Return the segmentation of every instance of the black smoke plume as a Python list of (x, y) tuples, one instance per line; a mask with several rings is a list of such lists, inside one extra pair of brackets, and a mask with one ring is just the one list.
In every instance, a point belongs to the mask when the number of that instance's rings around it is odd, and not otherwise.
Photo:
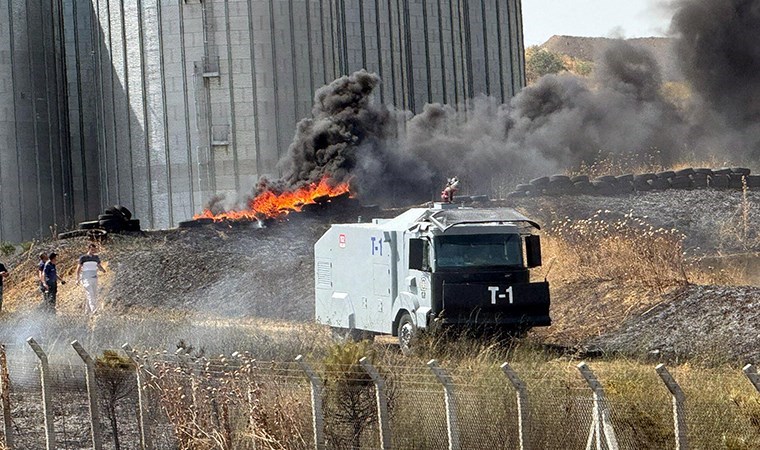
[(429, 104), (418, 115), (388, 109), (372, 96), (381, 79), (365, 70), (341, 78), (316, 92), (312, 118), (301, 121), (286, 158), (280, 163), (285, 177), (275, 182), (265, 181), (258, 189), (289, 189), (327, 176), (337, 182), (350, 181), (354, 190), (369, 200), (392, 200), (429, 199), (439, 190), (445, 177), (457, 175), (471, 191), (490, 191), (499, 184), (512, 185), (529, 177), (571, 169), (608, 156), (637, 154), (644, 160), (667, 166), (679, 161), (711, 158), (723, 162), (746, 163), (757, 160), (760, 131), (760, 43), (756, 40), (760, 29), (760, 0), (676, 0), (672, 31), (681, 68), (692, 91), (691, 101), (678, 107), (663, 97), (660, 70), (649, 51), (620, 40), (607, 47), (596, 63), (593, 78), (582, 78), (570, 74), (548, 75), (524, 89), (508, 104), (500, 104), (491, 98), (479, 97), (457, 106)]
[(675, 48), (680, 68), (697, 98), (693, 108), (693, 123), (713, 144), (717, 150), (729, 154), (750, 156), (748, 161), (757, 162), (760, 158), (760, 39), (760, 0), (678, 0), (671, 25), (671, 31), (675, 38)]

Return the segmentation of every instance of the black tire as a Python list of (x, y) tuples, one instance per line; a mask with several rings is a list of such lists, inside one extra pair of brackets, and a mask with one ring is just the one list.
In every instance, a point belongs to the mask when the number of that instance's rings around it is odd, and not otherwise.
[(111, 207), (107, 207), (104, 211), (104, 214), (115, 215), (120, 215), (121, 213), (117, 207), (118, 206), (109, 206)]
[(653, 189), (652, 187), (647, 181), (643, 180), (638, 180), (633, 182), (634, 189), (637, 191), (643, 192), (650, 191)]
[(576, 193), (583, 195), (587, 195), (595, 193), (595, 187), (588, 181), (578, 181), (573, 184), (573, 188)]
[(127, 208), (124, 206), (120, 205), (116, 205), (115, 208), (123, 215), (126, 220), (131, 220), (133, 216), (132, 212)]
[(124, 231), (137, 232), (141, 231), (140, 220), (138, 219), (131, 219), (130, 221), (129, 219), (124, 227)]
[(731, 168), (731, 174), (734, 175), (734, 174), (742, 176), (748, 176), (751, 174), (751, 170), (748, 168)]
[(557, 174), (559, 175), (554, 175), (550, 176), (550, 182), (553, 183), (562, 183), (566, 185), (571, 182), (571, 180), (569, 176), (563, 175)]
[(616, 190), (621, 193), (631, 193), (635, 191), (634, 185), (632, 181), (628, 181), (627, 180), (623, 181), (619, 181), (616, 185)]
[(99, 221), (84, 221), (86, 222), (81, 222), (79, 225), (79, 229), (84, 230), (86, 230), (95, 229), (99, 227)]
[(747, 188), (760, 188), (760, 175), (750, 175), (746, 177)]
[(634, 177), (634, 181), (638, 181), (647, 182), (650, 180), (656, 179), (658, 178), (656, 174), (652, 173), (646, 173), (644, 174), (635, 175)]
[(412, 319), (411, 315), (408, 313), (404, 313), (400, 318), (398, 324), (397, 332), (399, 344), (402, 353), (406, 355), (410, 354), (412, 350), (412, 344), (417, 332), (417, 328)]
[(545, 185), (549, 184), (551, 178), (547, 177), (541, 177), (539, 178), (533, 179), (529, 182), (532, 186), (541, 187), (545, 186)]
[(692, 179), (687, 176), (682, 175), (674, 177), (670, 180), (671, 188), (674, 189), (690, 189), (692, 186)]
[(692, 186), (695, 188), (706, 188), (708, 185), (708, 175), (703, 174), (698, 172), (697, 172), (691, 177), (692, 181)]
[(571, 180), (573, 183), (584, 182), (589, 182), (590, 180), (588, 176), (584, 175), (578, 175), (580, 176), (575, 176), (571, 178)]
[(516, 192), (525, 192), (530, 190), (532, 186), (529, 184), (518, 184), (515, 189)]
[(57, 236), (58, 239), (67, 239), (71, 238), (87, 236), (89, 232), (89, 230), (74, 230), (69, 232), (59, 233)]
[(591, 182), (594, 188), (594, 194), (597, 195), (604, 196), (613, 195), (617, 193), (614, 185), (610, 183), (600, 180), (596, 180)]
[(627, 174), (623, 175), (616, 177), (616, 179), (618, 183), (625, 182), (633, 182), (634, 180), (634, 175), (632, 174)]
[(695, 172), (693, 168), (684, 168), (686, 169), (682, 169), (675, 171), (676, 177), (686, 176), (690, 176), (694, 174)]
[(604, 176), (598, 177), (595, 181), (603, 182), (605, 183), (614, 184), (617, 182), (617, 178), (614, 176), (607, 175), (609, 176)]
[(119, 213), (120, 214), (102, 214), (98, 216), (98, 220), (100, 221), (107, 220), (116, 220), (123, 221), (124, 217)]
[(695, 174), (709, 175), (707, 176), (709, 176), (714, 174), (713, 170), (708, 168), (697, 168), (695, 169), (694, 170)]
[(665, 172), (660, 172), (656, 174), (659, 179), (668, 179), (676, 177), (675, 172), (671, 171), (663, 171)]
[(729, 177), (726, 175), (715, 175), (708, 178), (708, 183), (709, 187), (717, 189), (724, 189), (729, 187), (730, 183)]
[(658, 177), (658, 178), (652, 180), (651, 179), (649, 183), (652, 188), (652, 190), (665, 190), (670, 189), (670, 184), (668, 180), (668, 179)]
[(713, 171), (713, 175), (727, 175), (731, 174), (731, 169), (729, 168), (724, 168), (726, 167), (714, 170)]
[(729, 188), (734, 189), (742, 189), (743, 187), (743, 176), (737, 174), (733, 174), (729, 176)]
[(99, 220), (99, 227), (111, 232), (116, 232), (124, 230), (125, 222), (122, 220), (111, 219), (107, 220)]

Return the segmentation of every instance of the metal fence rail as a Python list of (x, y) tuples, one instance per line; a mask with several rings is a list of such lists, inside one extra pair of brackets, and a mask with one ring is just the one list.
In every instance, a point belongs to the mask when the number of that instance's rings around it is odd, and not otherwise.
[[(2, 449), (74, 448), (173, 449), (569, 449), (604, 450), (660, 448), (760, 448), (760, 385), (756, 369), (751, 364), (708, 387), (694, 383), (693, 372), (687, 367), (666, 368), (662, 364), (645, 373), (626, 377), (581, 363), (555, 367), (551, 372), (538, 364), (521, 363), (448, 368), (435, 359), (426, 364), (410, 359), (408, 365), (384, 364), (364, 357), (351, 364), (336, 364), (300, 356), (293, 361), (258, 361), (247, 352), (211, 357), (179, 352), (175, 354), (138, 352), (125, 345), (124, 352), (92, 356), (75, 340), (66, 364), (46, 353), (44, 346), (30, 339), (26, 355), (17, 348), (9, 359), (0, 345), (0, 397), (3, 414)], [(708, 403), (696, 390), (705, 388), (718, 390)], [(631, 392), (645, 382), (645, 397)]]

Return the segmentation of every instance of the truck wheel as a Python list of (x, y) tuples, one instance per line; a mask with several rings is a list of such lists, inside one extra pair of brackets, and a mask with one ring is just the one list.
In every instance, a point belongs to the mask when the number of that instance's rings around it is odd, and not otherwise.
[(411, 352), (411, 343), (416, 334), (417, 329), (409, 313), (404, 313), (399, 320), (398, 329), (398, 335), (399, 345), (402, 353), (406, 355)]

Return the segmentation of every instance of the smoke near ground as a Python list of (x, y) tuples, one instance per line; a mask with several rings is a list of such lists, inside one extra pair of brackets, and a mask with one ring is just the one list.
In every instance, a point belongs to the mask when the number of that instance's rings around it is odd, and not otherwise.
[(513, 185), (530, 177), (564, 171), (617, 155), (638, 155), (642, 160), (667, 166), (679, 161), (711, 159), (719, 163), (747, 163), (760, 157), (760, 47), (756, 38), (760, 25), (760, 0), (681, 0), (673, 3), (675, 10), (672, 29), (680, 65), (693, 93), (686, 106), (677, 107), (663, 97), (660, 70), (651, 53), (621, 40), (607, 49), (598, 59), (592, 78), (582, 78), (570, 74), (548, 75), (524, 89), (507, 105), (482, 96), (455, 107), (430, 103), (417, 115), (388, 109), (373, 97), (380, 80), (376, 75), (362, 71), (341, 78), (316, 92), (312, 118), (301, 121), (287, 155), (281, 163), (284, 176), (276, 181), (263, 180), (258, 189), (285, 190), (328, 177), (337, 182), (351, 182), (354, 191), (370, 201), (430, 199), (448, 176), (459, 176), (468, 190), (486, 192), (499, 183)]

